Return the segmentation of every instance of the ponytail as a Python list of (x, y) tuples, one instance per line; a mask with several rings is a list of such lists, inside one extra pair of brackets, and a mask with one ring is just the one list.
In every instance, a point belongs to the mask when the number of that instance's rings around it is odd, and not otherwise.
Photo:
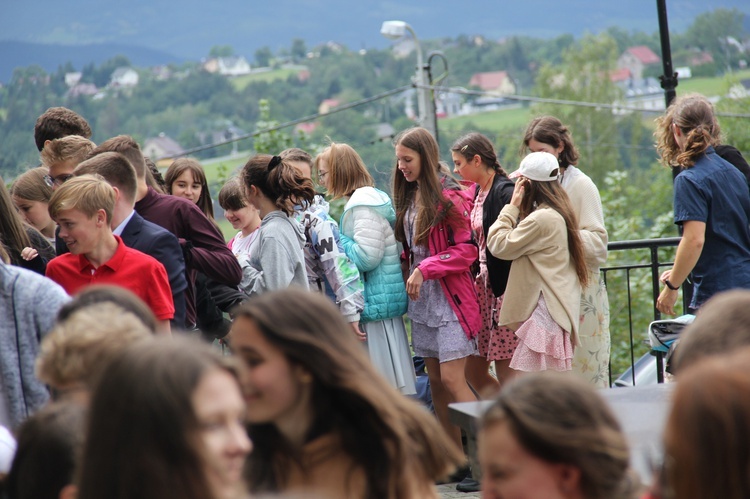
[(305, 177), (294, 167), (279, 156), (273, 156), (262, 154), (251, 158), (243, 168), (241, 176), (245, 189), (253, 185), (280, 210), (288, 216), (292, 214), (296, 204), (302, 204), (304, 208), (311, 203), (315, 195), (315, 190), (311, 180)]

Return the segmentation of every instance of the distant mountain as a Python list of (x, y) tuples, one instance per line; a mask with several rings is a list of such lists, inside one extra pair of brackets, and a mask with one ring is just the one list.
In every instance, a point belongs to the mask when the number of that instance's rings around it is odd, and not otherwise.
[[(14, 1), (2, 2), (0, 8), (0, 35), (5, 40), (64, 45), (96, 44), (96, 51), (104, 50), (102, 43), (119, 44), (104, 55), (98, 51), (98, 60), (115, 55), (125, 47), (150, 47), (157, 51), (149, 61), (167, 62), (176, 59), (168, 54), (195, 60), (205, 57), (213, 45), (231, 45), (237, 53), (252, 60), (257, 49), (267, 45), (273, 52), (290, 47), (294, 38), (303, 39), (309, 48), (328, 41), (343, 43), (351, 49), (387, 47), (390, 42), (379, 34), (381, 23), (392, 18), (409, 22), (421, 39), (434, 39), (462, 35), (482, 35), (493, 40), (516, 34), (547, 38), (569, 33), (578, 36), (586, 32), (598, 32), (612, 26), (649, 33), (659, 30), (655, 0), (531, 0), (522, 2), (505, 0), (472, 0), (464, 3), (451, 0), (410, 0), (398, 2), (391, 0), (370, 0), (366, 2), (347, 0), (275, 0), (268, 2), (241, 0), (223, 0), (216, 2), (201, 0), (130, 0), (126, 3), (79, 0), (64, 2), (57, 0), (35, 0), (30, 2)], [(718, 8), (736, 8), (746, 14), (746, 23), (750, 23), (750, 3), (746, 0), (668, 0), (667, 5), (671, 32), (683, 32), (699, 14)], [(57, 65), (73, 58), (82, 48), (50, 49), (49, 53), (17, 54), (7, 45), (0, 45), (0, 61), (4, 67), (37, 63)], [(0, 80), (8, 80), (6, 68), (0, 75)], [(94, 56), (90, 55), (76, 60), (89, 61)], [(138, 53), (146, 56), (145, 52), (130, 51), (125, 55)]]
[(184, 61), (183, 58), (158, 50), (138, 46), (110, 43), (79, 45), (59, 45), (32, 43), (13, 41), (0, 41), (0, 82), (9, 82), (14, 68), (35, 65), (39, 65), (48, 72), (55, 72), (60, 65), (71, 62), (76, 69), (80, 70), (86, 65), (93, 62), (97, 65), (117, 55), (124, 55), (136, 66), (144, 67)]

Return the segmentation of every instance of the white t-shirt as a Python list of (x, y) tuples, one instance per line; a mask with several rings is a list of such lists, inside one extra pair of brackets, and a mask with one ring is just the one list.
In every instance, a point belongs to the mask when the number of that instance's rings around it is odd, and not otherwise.
[(243, 236), (241, 231), (231, 240), (231, 250), (236, 257), (243, 255), (251, 255), (253, 245), (257, 239), (259, 228), (258, 228), (246, 236)]

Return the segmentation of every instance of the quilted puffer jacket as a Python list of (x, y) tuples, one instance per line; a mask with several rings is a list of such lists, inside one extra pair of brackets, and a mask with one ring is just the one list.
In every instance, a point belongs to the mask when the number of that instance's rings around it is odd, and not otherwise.
[(368, 322), (398, 317), (406, 313), (408, 301), (400, 265), (400, 253), (393, 229), (396, 217), (391, 201), (387, 194), (373, 187), (363, 187), (354, 191), (346, 205), (340, 220), (341, 241), (348, 257), (355, 263), (361, 274), (364, 283), (365, 299), (365, 306), (361, 316), (361, 322)]

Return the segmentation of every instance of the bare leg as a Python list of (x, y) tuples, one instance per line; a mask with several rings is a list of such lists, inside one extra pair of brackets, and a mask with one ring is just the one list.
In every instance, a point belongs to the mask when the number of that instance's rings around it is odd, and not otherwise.
[(443, 384), (441, 378), (440, 362), (435, 358), (424, 358), (427, 372), (429, 377), (431, 394), (436, 416), (446, 432), (457, 448), (463, 452), (460, 435), (460, 429), (449, 422), (447, 406), (450, 402), (450, 396)]
[(500, 389), (500, 382), (491, 376), (489, 372), (490, 362), (483, 357), (473, 356), (469, 356), (466, 360), (466, 367), (465, 372), (466, 378), (469, 383), (479, 395), (483, 399), (493, 395)]
[(516, 376), (519, 375), (519, 371), (510, 368), (511, 359), (504, 360), (495, 360), (495, 368), (499, 384), (502, 386), (511, 380)]

